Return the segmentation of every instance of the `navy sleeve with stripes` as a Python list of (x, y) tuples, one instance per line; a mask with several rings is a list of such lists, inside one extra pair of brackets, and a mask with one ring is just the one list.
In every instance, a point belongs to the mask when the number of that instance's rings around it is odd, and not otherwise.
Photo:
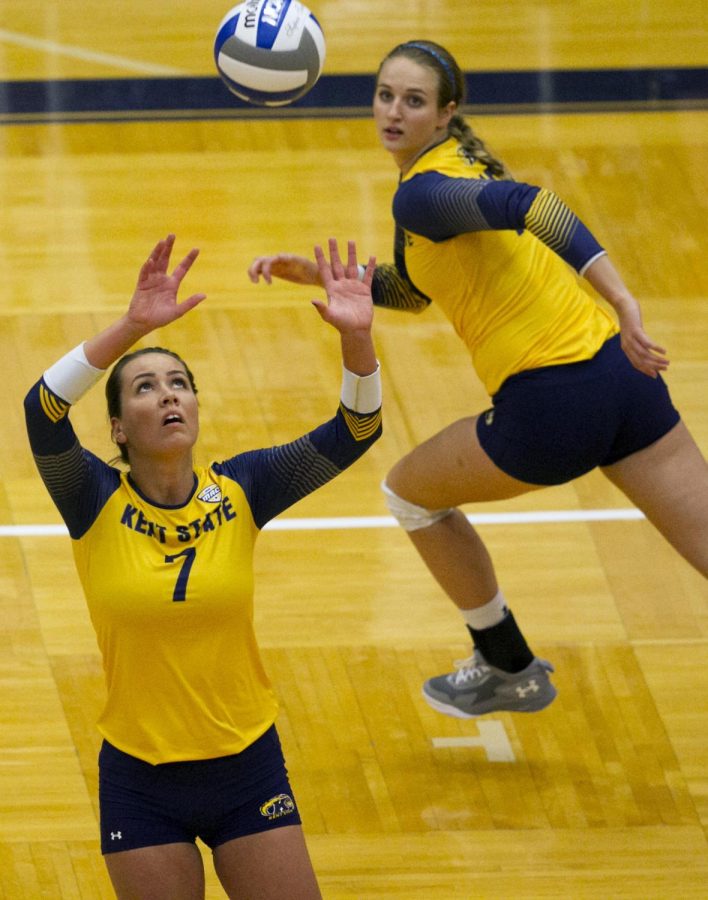
[(238, 482), (244, 490), (257, 526), (261, 528), (269, 521), (307, 495), (325, 484), (357, 460), (381, 436), (381, 412), (366, 414), (353, 412), (340, 404), (336, 416), (309, 433), (292, 442), (265, 449), (250, 451), (214, 465), (215, 471), (222, 473)]
[(106, 464), (80, 444), (68, 417), (70, 405), (51, 391), (42, 378), (29, 391), (24, 402), (27, 430), (30, 444), (39, 473), (72, 538), (77, 539), (86, 532), (111, 494), (118, 488), (120, 481), (119, 472)]
[(396, 222), (407, 230), (438, 243), (464, 233), (488, 230), (528, 230), (578, 271), (604, 250), (587, 228), (556, 194), (546, 189), (510, 180), (498, 180), (451, 178), (436, 172), (426, 172), (415, 176), (399, 186), (393, 202), (393, 211)]

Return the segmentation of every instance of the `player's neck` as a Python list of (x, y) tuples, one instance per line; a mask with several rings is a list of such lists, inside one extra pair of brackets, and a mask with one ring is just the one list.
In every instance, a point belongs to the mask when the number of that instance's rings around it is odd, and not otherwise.
[(402, 159), (395, 159), (402, 175), (407, 174), (416, 162), (427, 152), (445, 141), (450, 137), (446, 130), (443, 134), (438, 133), (427, 143), (422, 147), (416, 150), (414, 154), (407, 158)]
[(157, 504), (167, 506), (178, 506), (187, 502), (193, 492), (195, 479), (191, 454), (179, 457), (156, 461), (131, 460), (130, 479), (144, 496)]

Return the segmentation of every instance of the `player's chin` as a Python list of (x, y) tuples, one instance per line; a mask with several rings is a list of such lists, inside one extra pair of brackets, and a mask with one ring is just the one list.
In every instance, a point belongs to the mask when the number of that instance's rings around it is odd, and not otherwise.
[(379, 135), (381, 142), (385, 149), (391, 150), (391, 151), (399, 149), (401, 144), (402, 136), (391, 134), (385, 131), (381, 131)]
[(189, 450), (195, 445), (198, 437), (198, 427), (183, 425), (179, 427), (172, 428), (168, 431), (162, 433), (161, 438), (161, 443), (166, 447), (172, 449)]

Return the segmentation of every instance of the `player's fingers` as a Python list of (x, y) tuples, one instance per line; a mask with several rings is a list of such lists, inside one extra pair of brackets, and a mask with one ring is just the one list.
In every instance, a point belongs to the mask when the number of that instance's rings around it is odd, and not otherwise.
[(151, 251), (147, 259), (141, 268), (140, 275), (141, 278), (153, 271), (161, 269), (161, 259), (163, 258), (165, 241), (164, 240), (160, 240)]
[(330, 238), (328, 242), (330, 258), (330, 262), (333, 276), (337, 279), (341, 279), (344, 275), (344, 268), (340, 257), (337, 240), (334, 238)]
[(667, 350), (654, 342), (646, 336), (642, 336), (637, 339), (639, 345), (648, 352), (653, 352), (661, 354), (665, 354)]
[(363, 282), (368, 286), (370, 286), (372, 282), (374, 273), (376, 266), (376, 259), (374, 256), (370, 256), (366, 266)]
[(327, 286), (331, 280), (331, 271), (322, 247), (319, 245), (315, 245), (314, 250), (315, 260), (319, 271), (323, 286)]
[(166, 272), (170, 257), (175, 241), (175, 234), (168, 234), (164, 240), (159, 242), (156, 248), (157, 252), (155, 256), (155, 263), (158, 270), (162, 272)]
[(644, 352), (636, 354), (632, 361), (636, 368), (655, 379), (659, 373), (666, 370), (669, 365), (668, 359)]
[(192, 266), (199, 254), (199, 248), (193, 248), (175, 268), (173, 272), (173, 277), (177, 278), (180, 282), (183, 279)]
[(249, 269), (249, 275), (253, 283), (258, 283), (261, 276), (267, 284), (272, 284), (272, 259), (263, 257), (256, 260)]
[(347, 243), (347, 268), (346, 273), (348, 278), (358, 278), (358, 271), (356, 247), (355, 241), (349, 240)]
[(247, 270), (248, 278), (254, 283), (258, 283), (260, 275), (264, 274), (263, 271), (263, 258), (260, 257), (253, 260)]
[(203, 301), (207, 295), (202, 293), (198, 293), (191, 296), (177, 305), (178, 316), (180, 317), (184, 315)]
[(656, 343), (641, 329), (636, 335), (636, 340), (639, 347), (649, 354), (665, 357), (667, 352), (665, 348)]
[(664, 369), (668, 367), (669, 361), (666, 355), (666, 350), (651, 342), (649, 341), (640, 346), (641, 354), (647, 365), (654, 369)]
[(275, 261), (273, 257), (264, 259), (262, 265), (261, 269), (261, 273), (263, 277), (267, 284), (272, 284), (273, 278), (273, 266)]
[(318, 299), (311, 300), (311, 303), (323, 320), (327, 322), (328, 310), (328, 306), (322, 301)]
[(651, 356), (649, 364), (657, 370), (662, 371), (666, 370), (669, 366), (670, 362), (667, 357), (663, 356), (653, 355)]

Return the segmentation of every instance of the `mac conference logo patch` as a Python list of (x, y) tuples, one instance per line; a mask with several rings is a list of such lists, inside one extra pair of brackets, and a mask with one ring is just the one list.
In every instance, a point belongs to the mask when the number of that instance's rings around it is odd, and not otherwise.
[(203, 489), (197, 496), (197, 499), (209, 503), (217, 503), (221, 502), (222, 496), (219, 486), (215, 484), (210, 484)]

